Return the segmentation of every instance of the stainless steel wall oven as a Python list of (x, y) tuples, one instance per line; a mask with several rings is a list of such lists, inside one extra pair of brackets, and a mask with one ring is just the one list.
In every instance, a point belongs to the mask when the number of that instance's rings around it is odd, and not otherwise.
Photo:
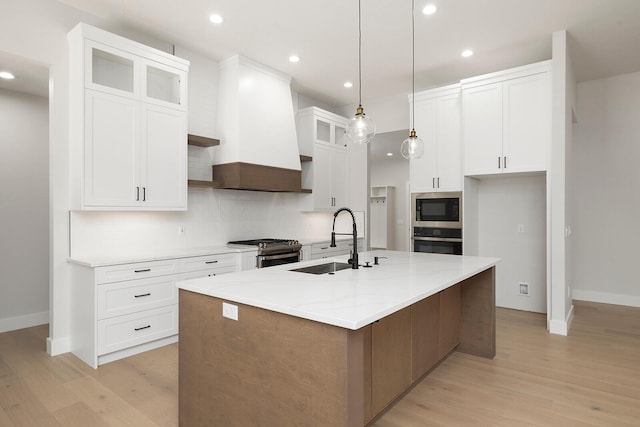
[(435, 193), (412, 193), (412, 208), (413, 252), (441, 253), (446, 254), (462, 255), (462, 192), (457, 192)]

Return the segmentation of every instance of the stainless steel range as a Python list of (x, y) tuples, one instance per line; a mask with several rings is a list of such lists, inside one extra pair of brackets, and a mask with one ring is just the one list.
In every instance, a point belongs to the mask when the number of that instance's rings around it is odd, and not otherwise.
[(261, 268), (301, 261), (301, 250), (302, 246), (297, 240), (265, 238), (266, 239), (258, 239), (238, 241), (231, 241), (227, 243), (230, 245), (236, 245), (246, 247), (258, 247), (256, 267)]

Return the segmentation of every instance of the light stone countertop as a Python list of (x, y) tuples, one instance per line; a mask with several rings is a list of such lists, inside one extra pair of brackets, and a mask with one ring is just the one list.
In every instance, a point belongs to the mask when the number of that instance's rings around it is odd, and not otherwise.
[(80, 256), (68, 258), (67, 261), (71, 263), (93, 268), (114, 265), (143, 262), (182, 258), (200, 256), (225, 254), (226, 253), (240, 253), (244, 252), (257, 251), (257, 248), (235, 246), (233, 247), (226, 245), (216, 245), (203, 247), (178, 249), (174, 250), (155, 253), (148, 253), (137, 255), (90, 256), (86, 257)]
[[(493, 258), (375, 250), (358, 254), (361, 265), (368, 261), (373, 264), (374, 256), (385, 257), (371, 268), (348, 269), (339, 271), (332, 275), (327, 274), (317, 275), (291, 271), (291, 269), (337, 261), (346, 262), (347, 256), (308, 261), (211, 277), (206, 277), (178, 282), (177, 286), (181, 289), (219, 298), (228, 302), (244, 304), (353, 330), (360, 328), (447, 288), (461, 281), (496, 265), (501, 259)], [(242, 316), (242, 310), (239, 306), (239, 321)]]

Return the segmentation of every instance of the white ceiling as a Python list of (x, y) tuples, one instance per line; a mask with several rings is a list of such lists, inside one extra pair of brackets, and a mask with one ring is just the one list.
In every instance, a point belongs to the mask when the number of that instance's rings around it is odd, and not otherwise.
[[(294, 89), (330, 105), (341, 106), (357, 103), (357, 53), (358, 45), (357, 20), (358, 2), (354, 0), (259, 0), (59, 0), (64, 3), (91, 13), (116, 26), (132, 26), (170, 43), (191, 49), (218, 60), (239, 53), (293, 76)], [(636, 53), (640, 41), (640, 0), (416, 0), (416, 91), (468, 77), (551, 58), (551, 33), (565, 28), (570, 36), (573, 60), (578, 82), (640, 70), (640, 56)], [(362, 43), (363, 105), (367, 100), (411, 92), (411, 0), (362, 0)], [(436, 3), (439, 9), (432, 17), (419, 13), (426, 2)], [(220, 13), (226, 20), (216, 27), (207, 20), (211, 13)], [(460, 52), (466, 48), (474, 49), (475, 55), (467, 59), (460, 58)], [(303, 59), (297, 64), (288, 63), (290, 53), (297, 53)], [(347, 79), (355, 82), (353, 89), (344, 89), (343, 84)]]

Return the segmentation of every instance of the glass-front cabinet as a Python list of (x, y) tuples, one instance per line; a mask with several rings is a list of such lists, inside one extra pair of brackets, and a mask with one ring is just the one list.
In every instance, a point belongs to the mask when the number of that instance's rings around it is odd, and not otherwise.
[(186, 109), (186, 71), (155, 61), (150, 61), (120, 49), (105, 45), (88, 39), (86, 43), (85, 60), (85, 88), (138, 99), (148, 102), (172, 108)]
[(70, 59), (70, 111), (71, 201), (72, 209), (95, 210), (185, 210), (187, 194), (187, 77), (189, 61), (85, 24), (80, 22), (68, 35)]

